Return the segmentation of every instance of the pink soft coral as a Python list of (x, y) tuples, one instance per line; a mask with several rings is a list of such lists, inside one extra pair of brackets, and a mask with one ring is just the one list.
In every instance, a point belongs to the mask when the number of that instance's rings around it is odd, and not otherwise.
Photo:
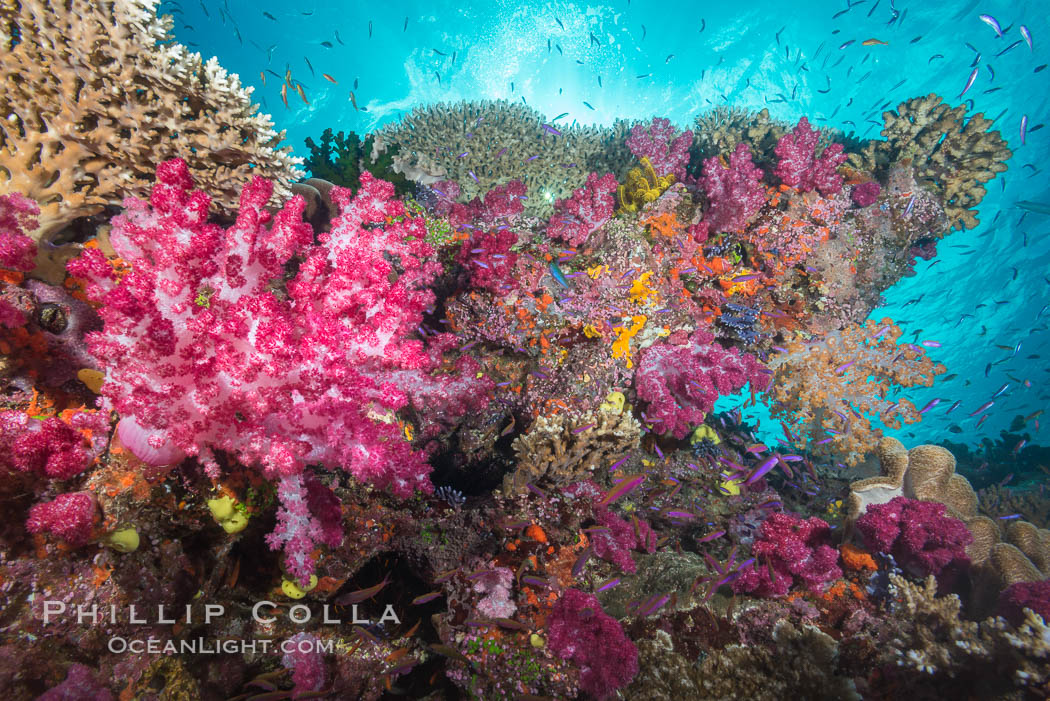
[(571, 198), (557, 201), (555, 211), (549, 222), (547, 229), (548, 236), (566, 241), (571, 245), (580, 245), (595, 231), (603, 225), (612, 217), (615, 207), (615, 193), (618, 186), (615, 176), (611, 173), (600, 177), (595, 173), (590, 173), (584, 186), (575, 190)]
[(0, 194), (0, 267), (25, 272), (33, 270), (36, 245), (28, 234), (38, 226), (39, 205), (19, 193)]
[(36, 504), (30, 509), (26, 525), (27, 530), (31, 533), (49, 533), (75, 546), (85, 545), (90, 539), (97, 514), (97, 501), (91, 492), (83, 491), (74, 493), (60, 494), (53, 501)]
[(818, 158), (815, 154), (820, 135), (818, 131), (812, 129), (807, 119), (803, 116), (794, 129), (780, 138), (775, 148), (779, 161), (774, 172), (785, 184), (803, 191), (818, 190), (824, 197), (838, 193), (842, 187), (842, 177), (837, 173), (837, 169), (847, 158), (842, 145), (837, 143), (829, 144)]
[(764, 368), (753, 356), (741, 354), (738, 349), (726, 349), (716, 344), (711, 333), (699, 328), (685, 345), (662, 343), (651, 346), (642, 353), (634, 381), (639, 398), (649, 403), (647, 411), (648, 420), (656, 425), (654, 430), (680, 439), (687, 435), (691, 427), (701, 423), (719, 396), (734, 392), (750, 382), (755, 390), (763, 390), (769, 384), (769, 375), (763, 372)]
[(569, 659), (580, 668), (580, 689), (596, 698), (601, 699), (611, 696), (617, 689), (626, 685), (638, 671), (638, 655), (637, 648), (623, 630), (619, 622), (604, 612), (596, 596), (574, 589), (567, 589), (548, 615), (548, 642), (551, 652), (565, 659)]
[[(88, 293), (101, 303), (105, 330), (89, 337), (89, 347), (108, 373), (103, 392), (109, 407), (148, 429), (160, 430), (156, 442), (170, 441), (217, 472), (213, 449), (234, 453), (245, 464), (261, 466), (272, 479), (299, 473), (307, 463), (345, 469), (361, 480), (406, 497), (416, 489), (431, 491), (425, 454), (412, 449), (392, 415), (416, 396), (426, 397), (428, 411), (462, 411), (485, 402), (485, 384), (439, 376), (440, 352), (452, 339), (440, 334), (429, 346), (412, 337), (434, 295), (427, 287), (441, 268), (425, 239), (424, 221), (407, 215), (390, 184), (363, 173), (358, 194), (336, 187), (330, 195), (341, 211), (314, 247), (312, 229), (300, 220), (306, 203), (299, 197), (291, 198), (273, 218), (265, 209), (273, 186), (257, 177), (243, 189), (238, 219), (228, 230), (206, 222), (209, 196), (193, 189), (186, 163), (176, 160), (161, 164), (150, 204), (129, 198), (126, 213), (114, 219), (110, 241), (132, 270), (118, 283), (102, 253), (91, 249), (69, 265), (71, 273), (89, 280)], [(284, 284), (287, 261), (301, 259), (296, 275)]]
[(796, 578), (807, 589), (813, 590), (842, 576), (842, 571), (837, 565), (838, 551), (830, 545), (830, 526), (817, 516), (806, 519), (791, 513), (781, 512), (773, 514), (762, 523), (752, 551), (756, 561), (741, 568), (740, 575), (732, 584), (733, 591), (751, 593), (757, 596), (783, 596), (789, 591)]
[(702, 177), (698, 180), (707, 198), (708, 206), (704, 217), (702, 233), (705, 240), (708, 232), (715, 233), (741, 229), (765, 202), (765, 191), (762, 185), (762, 171), (753, 164), (749, 147), (741, 142), (730, 156), (727, 169), (715, 156), (704, 161)]
[(689, 152), (693, 139), (693, 134), (690, 130), (678, 134), (673, 124), (666, 118), (654, 118), (649, 125), (637, 124), (630, 131), (626, 144), (634, 156), (639, 159), (647, 158), (659, 176), (673, 174), (676, 181), (680, 182), (684, 180), (689, 159)]
[[(465, 204), (452, 202), (449, 207), (448, 216), (454, 227), (469, 223), (492, 225), (497, 223), (512, 224), (524, 210), (524, 199), (526, 195), (526, 187), (521, 181), (516, 180), (494, 187), (481, 198), (476, 198)], [(458, 197), (458, 185), (455, 191)]]
[(868, 548), (876, 552), (891, 553), (901, 567), (919, 576), (936, 575), (953, 562), (963, 565), (969, 562), (965, 547), (973, 542), (973, 537), (962, 521), (946, 515), (946, 506), (938, 502), (914, 500), (903, 497), (897, 497), (886, 503), (870, 505), (857, 521), (856, 526)]
[[(105, 446), (105, 440), (109, 429), (108, 422), (102, 413), (80, 412), (73, 414), (68, 423), (60, 418), (52, 417), (40, 420), (18, 411), (1, 411), (0, 416), (0, 448), (4, 452), (0, 459), (0, 467), (19, 472), (32, 474), (49, 479), (68, 480), (84, 471)], [(93, 437), (90, 441), (80, 433), (80, 428), (91, 431)]]
[(517, 284), (513, 272), (519, 256), (510, 250), (518, 241), (518, 235), (508, 229), (502, 229), (489, 232), (476, 232), (463, 243), (455, 261), (467, 269), (472, 286), (494, 292), (499, 292)]

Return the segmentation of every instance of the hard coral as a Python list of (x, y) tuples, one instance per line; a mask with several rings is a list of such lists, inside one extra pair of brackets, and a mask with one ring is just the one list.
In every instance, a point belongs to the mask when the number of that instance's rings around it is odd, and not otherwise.
[(284, 135), (274, 132), (270, 118), (250, 102), (251, 88), (243, 88), (237, 76), (228, 74), (214, 58), (207, 62), (170, 38), (172, 19), (156, 17), (156, 0), (72, 0), (63, 4), (38, 0), (22, 0), (4, 5), (0, 72), (10, 78), (0, 96), (0, 174), (0, 192), (20, 192), (41, 204), (40, 229), (32, 235), (38, 239), (61, 228), (75, 218), (95, 214), (106, 205), (118, 205), (124, 197), (147, 195), (156, 163), (177, 156), (185, 159), (192, 174), (214, 194), (214, 203), (230, 212), (235, 207), (237, 190), (255, 174), (275, 181), (279, 197), (287, 193), (287, 183), (301, 175), (287, 150), (274, 148)]
[[(332, 198), (342, 210), (318, 246), (311, 245), (314, 232), (300, 221), (303, 198), (293, 198), (273, 218), (264, 210), (272, 185), (258, 177), (243, 190), (238, 221), (227, 230), (205, 222), (209, 196), (194, 189), (187, 165), (177, 160), (160, 165), (151, 204), (128, 199), (126, 213), (114, 219), (111, 241), (133, 270), (118, 282), (101, 253), (90, 250), (69, 265), (72, 273), (89, 280), (88, 294), (105, 304), (101, 311), (106, 330), (90, 335), (89, 347), (108, 372), (103, 390), (107, 405), (162, 435), (215, 470), (214, 448), (236, 454), (244, 464), (263, 467), (271, 478), (298, 473), (309, 463), (347, 470), (361, 480), (406, 497), (415, 489), (431, 490), (425, 456), (411, 448), (390, 415), (413, 401), (427, 401), (454, 416), (484, 400), (484, 386), (472, 380), (457, 386), (458, 378), (435, 375), (448, 337), (434, 338), (430, 347), (409, 338), (434, 296), (425, 287), (440, 268), (423, 238), (423, 221), (406, 215), (391, 186), (364, 172), (357, 197), (344, 188), (332, 188)], [(287, 260), (302, 256), (297, 274), (281, 288)]]
[(580, 689), (599, 699), (609, 697), (619, 688), (627, 684), (638, 671), (638, 650), (624, 632), (618, 621), (605, 613), (596, 596), (569, 588), (557, 602), (548, 618), (548, 644), (551, 651), (562, 658), (572, 660), (580, 669)]
[(639, 399), (650, 403), (647, 412), (650, 421), (656, 424), (656, 431), (681, 439), (712, 410), (716, 399), (720, 396), (734, 392), (750, 382), (756, 391), (765, 389), (770, 380), (758, 360), (735, 349), (726, 349), (716, 344), (712, 333), (698, 329), (684, 346), (665, 343), (656, 344), (643, 351), (634, 380)]
[(993, 121), (985, 118), (982, 112), (968, 116), (966, 106), (949, 107), (940, 96), (932, 93), (926, 96), (913, 98), (898, 105), (896, 110), (883, 112), (884, 127), (881, 133), (885, 140), (871, 141), (860, 154), (851, 155), (851, 163), (872, 170), (883, 170), (898, 162), (911, 163), (919, 179), (940, 196), (952, 227), (962, 229), (974, 228), (978, 223), (975, 209), (986, 193), (984, 184), (1008, 168), (1005, 162), (1013, 155), (999, 131), (989, 131)]
[(813, 590), (842, 576), (842, 570), (837, 566), (838, 552), (828, 544), (830, 540), (830, 526), (817, 516), (806, 519), (788, 512), (778, 512), (769, 516), (761, 525), (752, 552), (757, 561), (740, 569), (740, 575), (732, 584), (734, 591), (751, 593), (760, 596), (783, 596), (789, 591), (796, 577), (805, 588)]
[(937, 575), (949, 565), (970, 563), (965, 549), (974, 539), (963, 522), (945, 514), (945, 507), (942, 503), (897, 497), (887, 503), (871, 505), (857, 521), (856, 526), (868, 548), (882, 553), (891, 553), (902, 567), (918, 576)]
[(555, 207), (555, 214), (551, 217), (547, 230), (547, 236), (565, 241), (571, 245), (582, 245), (591, 234), (602, 226), (612, 217), (615, 206), (616, 178), (611, 173), (600, 177), (595, 173), (590, 173), (583, 187), (577, 189), (569, 199), (558, 201)]
[(820, 136), (818, 131), (811, 128), (807, 119), (803, 116), (791, 133), (785, 135), (778, 141), (775, 152), (779, 159), (774, 174), (786, 184), (804, 191), (818, 190), (823, 196), (830, 196), (840, 191), (842, 186), (842, 178), (835, 170), (848, 158), (843, 152), (843, 145), (836, 143), (829, 144), (818, 158), (815, 152)]

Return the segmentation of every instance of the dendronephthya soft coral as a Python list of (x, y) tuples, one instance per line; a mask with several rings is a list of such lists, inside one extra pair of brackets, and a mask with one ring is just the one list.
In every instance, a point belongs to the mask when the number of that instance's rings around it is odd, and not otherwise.
[(258, 177), (243, 189), (237, 221), (227, 229), (207, 222), (209, 196), (195, 190), (185, 162), (174, 160), (159, 165), (151, 202), (127, 199), (125, 213), (113, 219), (112, 245), (132, 270), (119, 281), (102, 254), (93, 249), (69, 264), (70, 273), (89, 280), (88, 295), (101, 302), (105, 330), (89, 336), (89, 347), (105, 368), (104, 405), (121, 413), (122, 437), (137, 452), (164, 451), (156, 460), (172, 461), (183, 453), (197, 456), (215, 476), (219, 468), (212, 451), (228, 452), (275, 480), (301, 473), (307, 464), (344, 469), (362, 481), (405, 497), (417, 489), (431, 491), (426, 456), (407, 442), (393, 414), (411, 403), (445, 415), (458, 415), (485, 400), (485, 381), (440, 373), (441, 355), (452, 339), (440, 335), (428, 345), (410, 337), (435, 296), (426, 288), (440, 268), (425, 237), (424, 221), (408, 216), (390, 184), (363, 173), (357, 197), (344, 188), (333, 188), (331, 196), (342, 212), (314, 246), (312, 228), (301, 220), (305, 202), (295, 196), (273, 217), (265, 210), (272, 184)]

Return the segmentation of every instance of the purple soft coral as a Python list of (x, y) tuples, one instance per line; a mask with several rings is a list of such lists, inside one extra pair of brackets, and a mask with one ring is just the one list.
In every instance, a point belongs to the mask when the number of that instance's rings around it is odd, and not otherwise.
[(829, 545), (830, 527), (824, 520), (814, 517), (804, 519), (792, 513), (782, 512), (773, 514), (762, 523), (752, 551), (756, 561), (741, 569), (740, 576), (732, 583), (733, 591), (751, 593), (757, 596), (782, 596), (788, 593), (797, 578), (804, 587), (813, 590), (842, 576), (842, 570), (837, 566), (838, 552)]
[(951, 563), (965, 564), (970, 562), (965, 549), (974, 539), (963, 522), (945, 514), (946, 506), (938, 502), (913, 500), (905, 497), (897, 497), (886, 503), (870, 505), (855, 524), (869, 550), (891, 554), (903, 568), (919, 576), (938, 575)]
[(612, 217), (615, 207), (615, 193), (618, 186), (615, 176), (611, 173), (600, 177), (595, 173), (590, 173), (585, 184), (574, 192), (571, 198), (557, 201), (555, 211), (549, 222), (547, 229), (548, 236), (566, 241), (571, 245), (580, 245), (595, 231), (603, 225)]
[(762, 185), (762, 171), (753, 164), (750, 149), (746, 144), (740, 143), (730, 157), (728, 168), (722, 166), (718, 158), (712, 157), (704, 162), (703, 173), (699, 181), (708, 201), (708, 205), (704, 220), (704, 240), (708, 232), (713, 233), (742, 229), (749, 218), (755, 214), (765, 202), (765, 191)]
[(736, 349), (726, 349), (716, 344), (711, 333), (698, 329), (684, 346), (665, 343), (653, 345), (642, 353), (634, 381), (639, 398), (649, 403), (647, 414), (656, 431), (681, 439), (711, 411), (717, 397), (737, 391), (749, 381), (756, 390), (765, 389), (769, 382), (769, 375), (763, 372), (764, 368), (754, 357), (742, 354)]
[(658, 175), (673, 174), (676, 180), (680, 182), (684, 180), (689, 159), (689, 152), (693, 139), (693, 132), (687, 131), (678, 134), (675, 128), (668, 119), (654, 118), (649, 125), (638, 124), (633, 127), (625, 143), (637, 159), (647, 158)]
[(599, 699), (606, 698), (628, 683), (638, 671), (638, 657), (637, 648), (624, 632), (618, 621), (604, 612), (596, 596), (569, 588), (557, 602), (548, 617), (548, 641), (550, 650), (564, 659), (571, 659), (580, 669), (580, 689)]
[(842, 145), (837, 143), (828, 144), (818, 159), (815, 152), (820, 136), (818, 131), (812, 129), (807, 119), (802, 117), (795, 128), (789, 133), (781, 137), (774, 149), (779, 161), (774, 172), (785, 184), (803, 191), (818, 190), (822, 196), (828, 196), (838, 193), (842, 187), (842, 177), (837, 173), (837, 169), (847, 158)]

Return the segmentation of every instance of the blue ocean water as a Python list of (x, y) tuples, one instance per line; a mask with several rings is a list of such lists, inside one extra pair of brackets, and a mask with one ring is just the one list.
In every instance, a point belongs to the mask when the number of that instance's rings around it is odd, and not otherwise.
[[(906, 332), (903, 341), (940, 343), (927, 352), (949, 369), (932, 388), (907, 392), (917, 406), (943, 399), (921, 422), (895, 432), (907, 444), (949, 440), (974, 444), (1007, 428), (1015, 417), (1034, 413), (1048, 406), (1046, 353), (1050, 334), (1049, 215), (1019, 208), (1017, 202), (1050, 203), (1044, 155), (1050, 151), (1050, 130), (1045, 129), (1050, 101), (1050, 18), (1045, 3), (1029, 0), (805, 2), (800, 4), (627, 1), (603, 4), (519, 2), (278, 3), (237, 0), (165, 1), (160, 10), (175, 17), (175, 38), (239, 74), (300, 155), (307, 153), (302, 141), (329, 128), (362, 134), (398, 119), (419, 104), (478, 99), (521, 100), (548, 116), (569, 112), (564, 122), (597, 123), (662, 116), (688, 129), (697, 114), (721, 105), (768, 110), (775, 117), (794, 123), (800, 116), (868, 138), (878, 137), (883, 107), (935, 91), (953, 105), (965, 101), (994, 121), (1014, 151), (1008, 171), (989, 183), (977, 228), (941, 240), (936, 259), (916, 262), (917, 274), (891, 288), (872, 318), (892, 317)], [(278, 92), (288, 69), (305, 86), (306, 102), (291, 94), (286, 109)], [(1009, 382), (981, 426), (969, 415)], [(1029, 421), (1030, 442), (1045, 440), (1047, 420), (1039, 431)], [(960, 98), (973, 68), (978, 68), (974, 85)], [(980, 19), (980, 15), (995, 17), (1002, 34)], [(1024, 41), (1019, 26), (1030, 29), (1033, 48)], [(944, 412), (957, 399), (963, 404), (947, 417)], [(765, 425), (769, 438), (779, 433), (779, 425)], [(1022, 145), (1021, 122), (1027, 116), (1027, 135)]]

